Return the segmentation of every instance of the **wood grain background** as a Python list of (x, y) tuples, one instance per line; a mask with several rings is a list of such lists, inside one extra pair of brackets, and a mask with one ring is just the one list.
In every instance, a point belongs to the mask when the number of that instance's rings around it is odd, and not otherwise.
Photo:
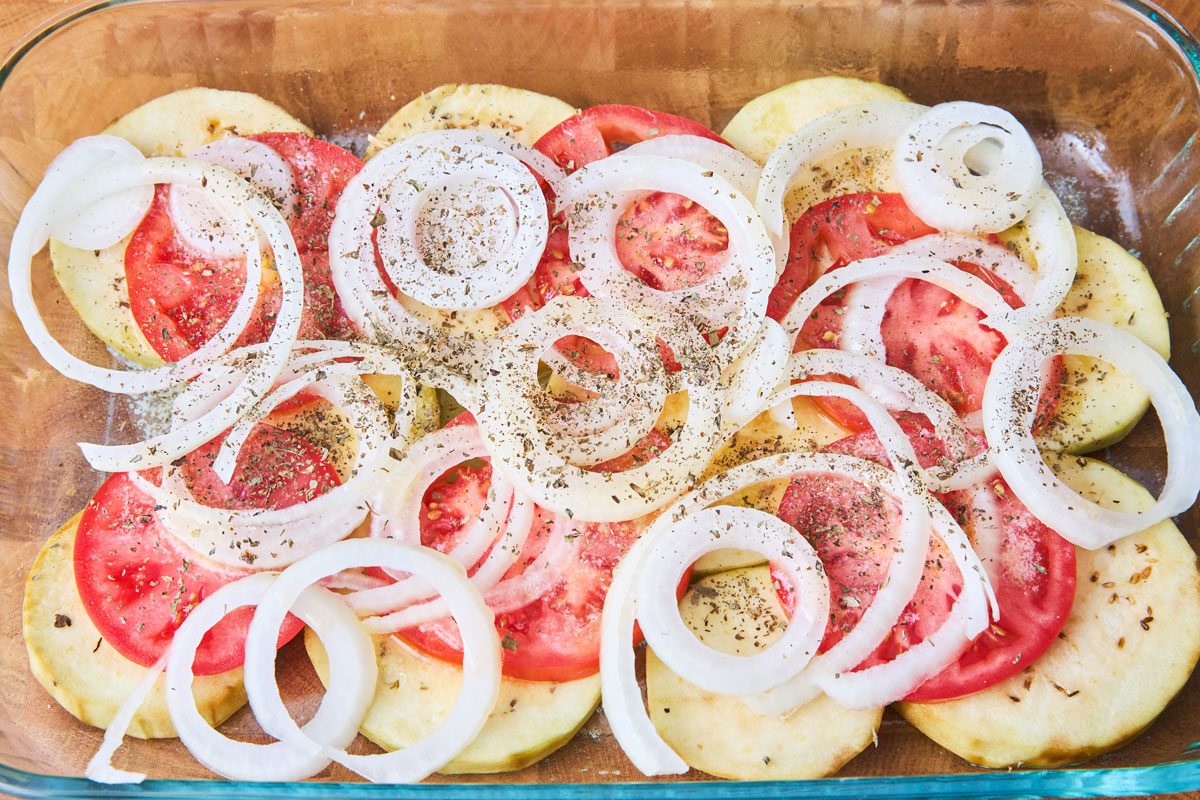
[[(47, 21), (64, 14), (75, 8), (86, 6), (91, 3), (74, 0), (0, 0), (0, 52), (7, 53), (24, 40), (29, 34), (38, 29)], [(1200, 28), (1200, 0), (1158, 0), (1162, 7), (1177, 18), (1184, 25), (1193, 30)], [(1169, 796), (1175, 798), (1200, 798), (1200, 792)], [(7, 797), (0, 793), (0, 798)]]

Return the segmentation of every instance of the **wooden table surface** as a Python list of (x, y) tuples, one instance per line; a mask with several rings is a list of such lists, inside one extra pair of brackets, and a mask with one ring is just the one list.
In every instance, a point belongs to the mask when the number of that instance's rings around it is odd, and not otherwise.
[[(74, 0), (0, 0), (0, 53), (5, 53), (48, 19), (59, 16), (71, 8), (91, 4)], [(1158, 0), (1159, 4), (1191, 30), (1200, 30), (1200, 0)], [(1164, 796), (1164, 800), (1171, 798), (1200, 798), (1200, 793), (1191, 793), (1184, 795)], [(0, 793), (0, 798), (7, 797)]]
[[(5, 53), (17, 42), (47, 19), (56, 16), (73, 7), (91, 4), (77, 0), (0, 0), (0, 53)], [(1200, 0), (1157, 0), (1158, 4), (1193, 31), (1200, 30)]]

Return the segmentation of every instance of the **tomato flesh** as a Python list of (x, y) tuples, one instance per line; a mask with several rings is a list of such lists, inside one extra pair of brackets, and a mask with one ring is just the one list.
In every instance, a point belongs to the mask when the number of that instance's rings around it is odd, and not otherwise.
[[(981, 691), (1024, 669), (1050, 646), (1066, 621), (1075, 592), (1075, 547), (1035, 519), (998, 478), (993, 485), (998, 497), (1002, 537), (999, 583), (995, 588), (1002, 618), (975, 640), (956, 662), (921, 685), (906, 699), (922, 701), (949, 699)], [(837, 475), (795, 479), (786, 491), (779, 508), (779, 517), (796, 527), (817, 550), (829, 579), (831, 594), (830, 619), (820, 648), (823, 653), (856, 625), (886, 577), (899, 524), (900, 508), (897, 499)], [(933, 536), (919, 588), (886, 639), (858, 668), (886, 663), (935, 632), (946, 618), (962, 587), (962, 576), (942, 541)], [(902, 415), (899, 420), (924, 466), (933, 465), (946, 453), (923, 418)], [(841, 439), (825, 449), (887, 464), (884, 451), (873, 431)], [(967, 492), (954, 492), (939, 498), (969, 531), (972, 507)], [(782, 579), (775, 577), (784, 603), (790, 609), (793, 599)]]
[[(201, 254), (177, 237), (168, 207), (168, 185), (157, 187), (153, 204), (131, 238), (125, 254), (125, 268), (132, 316), (157, 354), (168, 361), (179, 361), (212, 338), (228, 321), (246, 284), (244, 259), (217, 259)], [(248, 137), (272, 147), (291, 163), (299, 195), (291, 224), (304, 276), (305, 294), (299, 338), (349, 338), (355, 331), (336, 296), (329, 267), (327, 241), (337, 199), (348, 180), (362, 168), (359, 159), (334, 145), (297, 133), (256, 135)], [(269, 336), (281, 303), (281, 289), (274, 271), (264, 262), (264, 277), (251, 321), (237, 341), (238, 346), (264, 341)]]
[[(949, 292), (929, 282), (911, 279), (902, 282), (888, 300), (881, 330), (888, 364), (907, 371), (952, 405), (959, 414), (969, 414), (982, 408), (982, 396), (991, 365), (1007, 342), (1000, 333), (979, 324), (985, 314)], [(768, 315), (777, 320), (783, 319), (800, 294), (826, 271), (883, 254), (891, 247), (936, 232), (914, 215), (897, 193), (857, 193), (828, 200), (809, 209), (791, 228), (788, 261), (768, 303)], [(803, 325), (797, 347), (837, 348), (845, 309), (846, 289), (827, 298)], [(870, 428), (864, 416), (853, 404), (839, 398), (816, 398), (818, 404), (836, 423), (856, 433)], [(1061, 359), (1055, 359), (1043, 391), (1035, 430), (1040, 429), (1053, 415), (1060, 399)], [(1012, 307), (1023, 305), (1011, 287), (991, 271), (979, 265), (965, 262), (955, 265), (992, 285)]]
[[(653, 288), (669, 291), (701, 284), (723, 266), (729, 235), (720, 222), (692, 200), (672, 193), (648, 192), (625, 209), (617, 222), (617, 254), (624, 268)], [(588, 108), (546, 133), (534, 146), (569, 172), (640, 142), (663, 135), (694, 135), (726, 144), (717, 134), (690, 119), (627, 105), (604, 105)], [(546, 249), (529, 283), (497, 307), (512, 321), (560, 295), (588, 296), (570, 255), (566, 220), (560, 215), (553, 218)], [(559, 345), (560, 352), (573, 351), (572, 361), (583, 368), (612, 372), (616, 369), (612, 357), (592, 341), (570, 336)], [(664, 346), (664, 360), (671, 366), (675, 362)], [(553, 198), (544, 186), (552, 209)]]
[[(105, 640), (120, 654), (141, 666), (151, 666), (164, 654), (179, 626), (194, 607), (217, 588), (251, 573), (216, 563), (188, 548), (158, 520), (154, 501), (133, 483), (128, 473), (109, 476), (89, 502), (78, 525), (74, 555), (76, 585), (87, 613)], [(238, 460), (232, 484), (222, 485), (210, 468), (219, 442), (212, 442), (186, 457), (182, 470), (189, 487), (200, 502), (223, 508), (286, 507), (337, 485), (339, 477), (317, 448), (298, 435), (262, 423), (254, 429)], [(254, 610), (245, 607), (226, 616), (202, 640), (192, 669), (195, 675), (217, 674), (239, 666), (244, 659), (244, 641)], [(280, 632), (280, 647), (304, 626), (290, 615)], [(281, 471), (295, 477), (280, 477)]]

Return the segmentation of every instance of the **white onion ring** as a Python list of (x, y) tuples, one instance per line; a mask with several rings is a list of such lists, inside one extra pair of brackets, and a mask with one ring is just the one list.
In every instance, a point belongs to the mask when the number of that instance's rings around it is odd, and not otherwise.
[(112, 758), (120, 746), (137, 711), (145, 701), (166, 664), (165, 653), (154, 665), (148, 668), (121, 704), (106, 728), (101, 745), (85, 767), (85, 777), (98, 783), (111, 784), (134, 784), (143, 782), (147, 776), (143, 773), (128, 771), (113, 767)]
[[(530, 279), (545, 248), (549, 227), (545, 198), (532, 173), (513, 155), (467, 141), (447, 147), (441, 135), (432, 138), (416, 137), (398, 142), (375, 156), (399, 167), (377, 212), (384, 221), (378, 227), (378, 250), (386, 273), (401, 292), (435, 309), (459, 311), (488, 308), (511, 296)], [(451, 218), (460, 210), (459, 195), (465, 193), (476, 203), (472, 220), (483, 223), (478, 230), (458, 232), (437, 244), (437, 249), (447, 257), (442, 264), (430, 264), (419, 249), (425, 207), (444, 197), (439, 216), (461, 226), (468, 220)], [(472, 251), (466, 244), (483, 237), (490, 221), (490, 238)], [(462, 259), (467, 256), (480, 261), (469, 268)]]
[(518, 610), (534, 602), (562, 583), (572, 561), (578, 557), (580, 531), (577, 523), (563, 515), (555, 515), (550, 528), (549, 539), (536, 562), (519, 574), (501, 581), (485, 593), (485, 601), (495, 614), (502, 614)]
[(785, 197), (794, 179), (807, 164), (847, 150), (871, 147), (893, 147), (906, 129), (925, 112), (926, 107), (908, 102), (881, 102), (838, 109), (822, 116), (804, 126), (775, 149), (764, 166), (756, 200), (756, 205), (766, 227), (776, 237), (782, 240), (786, 232)]
[(506, 162), (514, 158), (533, 168), (554, 187), (563, 173), (548, 157), (502, 137), (482, 131), (438, 131), (404, 140), (384, 149), (369, 161), (341, 195), (329, 239), (330, 268), (335, 288), (348, 316), (371, 339), (438, 360), (438, 365), (447, 364), (453, 371), (438, 374), (445, 379), (474, 371), (484, 357), (468, 337), (448, 338), (412, 314), (392, 295), (377, 269), (372, 225), (398, 177), (419, 154), (439, 147), (448, 152), (468, 146), (474, 152), (490, 149)]
[[(895, 143), (893, 170), (906, 204), (920, 219), (934, 228), (968, 234), (995, 233), (1009, 228), (1026, 217), (1035, 202), (1042, 183), (1042, 162), (1035, 144), (1021, 123), (1006, 110), (976, 103), (957, 101), (936, 105), (914, 120)], [(981, 145), (992, 152), (978, 153)], [(987, 156), (973, 161), (972, 154)]]
[[(994, 363), (983, 395), (983, 417), (991, 458), (1008, 484), (1035, 517), (1073, 543), (1087, 549), (1097, 549), (1187, 510), (1195, 501), (1200, 488), (1200, 416), (1187, 389), (1161, 356), (1134, 336), (1111, 325), (1088, 319), (1070, 317), (1050, 320), (1028, 330), (1011, 342)], [(1148, 394), (1162, 425), (1167, 453), (1167, 477), (1156, 503), (1139, 512), (1108, 510), (1072, 490), (1046, 465), (1030, 432), (1041, 391), (1042, 362), (1057, 354), (1091, 356), (1108, 362), (1138, 382)]]
[[(812, 660), (808, 669), (774, 690), (745, 699), (750, 708), (765, 714), (784, 715), (808, 702), (822, 690), (847, 708), (871, 708), (901, 699), (942, 668), (953, 662), (989, 623), (988, 607), (998, 612), (998, 604), (984, 568), (960, 526), (938, 501), (928, 494), (924, 472), (906, 435), (885, 409), (860, 390), (840, 384), (820, 381), (791, 385), (777, 392), (773, 400), (799, 395), (834, 396), (853, 402), (865, 413), (893, 465), (904, 498), (920, 498), (937, 535), (943, 541), (963, 576), (963, 587), (944, 623), (934, 634), (888, 662), (854, 673), (848, 672), (870, 654), (888, 634), (919, 585), (927, 550), (928, 534), (902, 526), (896, 554), (885, 580), (856, 627), (831, 649)], [(895, 588), (894, 571), (903, 583), (903, 590)], [(915, 538), (925, 536), (925, 546), (918, 548)], [(910, 554), (919, 548), (919, 562)]]
[(1038, 279), (1031, 296), (1027, 297), (1025, 305), (1010, 314), (1010, 324), (1023, 327), (1040, 320), (1054, 316), (1072, 288), (1077, 274), (1078, 258), (1077, 242), (1073, 227), (1060, 201), (1048, 185), (1043, 182), (1033, 207), (1024, 221), (1037, 266)]
[(334, 364), (319, 369), (289, 383), (268, 396), (254, 414), (240, 419), (223, 444), (213, 467), (225, 481), (233, 475), (222, 476), (218, 469), (222, 457), (229, 453), (233, 465), (239, 448), (255, 425), (280, 403), (305, 389), (343, 410), (357, 434), (357, 449), (350, 477), (329, 491), (304, 502), (277, 509), (225, 509), (202, 504), (190, 493), (179, 467), (166, 466), (160, 487), (135, 472), (129, 474), (134, 483), (161, 507), (157, 513), (167, 529), (186, 546), (222, 564), (245, 569), (247, 564), (258, 570), (281, 568), (351, 533), (368, 513), (366, 500), (394, 442), (388, 435), (388, 421), (381, 401), (357, 375), (358, 364)]
[[(812, 659), (821, 643), (829, 615), (830, 589), (821, 562), (810, 544), (789, 525), (773, 515), (755, 509), (730, 506), (716, 506), (691, 514), (659, 534), (657, 542), (643, 562), (635, 597), (637, 617), (648, 644), (673, 673), (703, 690), (728, 695), (743, 695), (764, 691), (780, 685)], [(681, 619), (676, 589), (686, 570), (703, 555), (722, 548), (753, 550), (769, 557), (773, 565), (784, 570), (796, 592), (797, 604), (783, 636), (766, 648), (748, 656), (727, 655), (702, 643)]]
[[(223, 167), (247, 180), (271, 200), (272, 204), (290, 221), (294, 216), (299, 195), (293, 169), (286, 159), (270, 146), (254, 140), (238, 137), (228, 137), (203, 145), (189, 153), (188, 157)], [(184, 186), (172, 186), (168, 193), (168, 208), (176, 232), (184, 242), (202, 254), (215, 258), (228, 259), (240, 257), (244, 252), (236, 238), (225, 229), (227, 215), (214, 205), (204, 192)]]
[[(679, 158), (620, 153), (584, 166), (564, 180), (557, 206), (568, 214), (571, 255), (583, 268), (577, 276), (592, 296), (616, 298), (640, 307), (673, 309), (695, 319), (708, 332), (727, 326), (731, 329), (715, 348), (724, 367), (752, 341), (766, 312), (767, 301), (776, 273), (776, 250), (772, 240), (748, 199), (719, 174)], [(641, 194), (653, 191), (669, 192), (692, 199), (720, 221), (730, 235), (725, 263), (719, 272), (696, 286), (667, 291), (651, 288), (623, 267), (616, 250), (617, 223), (624, 210)]]
[(713, 170), (745, 196), (750, 198), (755, 195), (762, 170), (755, 161), (732, 146), (706, 137), (681, 134), (668, 134), (634, 143), (620, 152), (626, 156), (655, 156), (679, 159)]
[[(392, 540), (372, 539), (350, 539), (334, 544), (296, 563), (280, 574), (259, 605), (246, 639), (245, 677), (248, 699), (260, 724), (266, 732), (302, 752), (327, 756), (369, 780), (386, 783), (408, 783), (421, 780), (450, 761), (477, 736), (497, 701), (501, 678), (499, 645), (492, 614), (457, 563), (436, 551)], [(430, 736), (404, 749), (380, 755), (352, 755), (339, 748), (320, 745), (299, 728), (284, 708), (274, 677), (275, 643), (286, 613), (306, 588), (324, 577), (351, 568), (374, 565), (415, 574), (435, 586), (447, 602), (461, 634), (463, 645), (463, 686), (447, 717)], [(374, 682), (367, 691), (374, 692)]]
[[(54, 238), (72, 247), (85, 250), (104, 249), (117, 243), (134, 231), (150, 207), (153, 200), (154, 188), (149, 184), (115, 193), (83, 209), (72, 216), (65, 215), (52, 222), (51, 233)], [(143, 154), (126, 140), (115, 136), (101, 134), (79, 139), (60, 152), (47, 168), (42, 184), (60, 187), (59, 191), (70, 191), (80, 175), (93, 172), (114, 163), (138, 163), (144, 160)]]
[[(805, 380), (811, 375), (836, 374), (853, 379), (861, 390), (881, 405), (894, 410), (905, 410), (925, 416), (934, 428), (934, 433), (946, 444), (954, 464), (945, 466), (940, 465), (924, 470), (924, 479), (932, 491), (944, 492), (973, 487), (993, 471), (985, 451), (975, 456), (970, 456), (971, 444), (967, 427), (948, 403), (911, 374), (870, 357), (840, 350), (812, 349), (791, 355), (786, 372), (792, 380)], [(763, 401), (762, 406), (778, 407), (777, 396)]]
[[(953, 234), (934, 233), (889, 249), (888, 255), (932, 258), (951, 264), (966, 261), (986, 267), (1011, 286), (1021, 300), (1032, 299), (1036, 279), (1031, 268), (1017, 256), (1004, 248), (982, 240)], [(881, 331), (888, 301), (904, 279), (895, 277), (866, 280), (853, 284), (846, 296), (839, 346), (853, 352), (873, 354), (882, 360), (887, 355)]]
[[(709, 347), (686, 319), (667, 320), (644, 317), (636, 309), (610, 300), (561, 296), (508, 327), (498, 340), (487, 370), (488, 379), (478, 386), (476, 397), (468, 398), (492, 459), (493, 468), (506, 475), (526, 495), (550, 510), (594, 521), (622, 521), (645, 516), (685, 489), (689, 479), (701, 472), (711, 454), (722, 441), (721, 402)], [(624, 325), (630, 338), (658, 336), (670, 347), (685, 369), (674, 376), (690, 394), (687, 420), (672, 445), (652, 460), (617, 474), (596, 473), (567, 461), (543, 443), (544, 437), (524, 405), (527, 398), (523, 390), (535, 377), (539, 353), (563, 336), (573, 334), (591, 338), (612, 334), (611, 324)], [(598, 321), (609, 324), (599, 328)]]
[(740, 427), (749, 422), (762, 411), (762, 402), (783, 378), (791, 346), (791, 341), (781, 326), (771, 318), (765, 318), (756, 340), (726, 369), (723, 379), (726, 385), (725, 424)]
[[(601, 623), (601, 686), (605, 714), (615, 737), (630, 760), (645, 775), (681, 774), (689, 768), (662, 740), (645, 710), (636, 676), (634, 651), (631, 645), (636, 614), (635, 592), (645, 560), (665, 530), (688, 515), (721, 500), (750, 485), (803, 473), (835, 473), (885, 488), (896, 497), (906, 493), (896, 474), (874, 463), (854, 457), (827, 453), (780, 453), (733, 468), (701, 484), (666, 508), (617, 566), (606, 597)], [(929, 522), (925, 501), (908, 494), (903, 507), (914, 541), (927, 545)], [(918, 582), (925, 555), (920, 551), (916, 570)], [(915, 580), (908, 595), (917, 588)]]
[[(475, 426), (461, 425), (439, 429), (421, 438), (410, 448), (403, 461), (392, 466), (388, 473), (391, 479), (381, 485), (371, 506), (374, 512), (371, 533), (378, 538), (393, 538), (420, 545), (420, 514), (422, 499), (431, 485), (445, 472), (465, 461), (486, 455), (486, 450)], [(461, 539), (447, 554), (469, 573), (487, 553), (492, 564), (476, 584), (482, 592), (491, 586), (482, 583), (490, 579), (499, 562), (510, 555), (509, 562), (495, 579), (499, 579), (516, 558), (521, 542), (511, 540), (528, 534), (532, 516), (532, 505), (521, 502), (504, 476), (494, 474), (486, 501), (478, 516), (469, 523)], [(436, 592), (428, 583), (400, 572), (392, 575), (397, 582), (348, 595), (347, 602), (359, 615), (378, 614), (398, 610), (434, 596)], [(523, 520), (528, 505), (528, 521), (522, 528), (519, 518), (511, 528), (507, 523), (515, 512)], [(391, 632), (370, 628), (373, 633)]]
[[(842, 268), (827, 272), (801, 293), (781, 323), (793, 338), (799, 334), (801, 329), (820, 303), (837, 290), (860, 281), (894, 277), (919, 279), (932, 283), (958, 296), (988, 315), (980, 322), (1005, 334), (1012, 329), (1007, 317), (1013, 311), (997, 291), (981, 279), (937, 259), (910, 255), (893, 255), (889, 254), (854, 262)], [(882, 360), (885, 356), (881, 335), (873, 328), (877, 342), (865, 347), (865, 354)]]
[[(232, 423), (243, 408), (265, 393), (283, 366), (298, 329), (303, 298), (303, 278), (298, 255), (286, 224), (267, 200), (226, 170), (192, 161), (177, 159), (148, 159), (139, 163), (120, 163), (78, 179), (68, 200), (61, 197), (54, 181), (40, 186), (24, 209), (13, 238), (9, 261), (9, 279), (15, 311), (42, 357), (64, 375), (115, 393), (132, 394), (165, 388), (188, 379), (228, 347), (246, 325), (257, 297), (260, 266), (258, 250), (250, 241), (256, 223), (264, 231), (275, 255), (282, 288), (281, 306), (266, 349), (249, 370), (243, 383), (205, 417), (164, 435), (133, 444), (108, 446), (80, 443), (81, 449), (92, 467), (106, 471), (142, 469), (169, 463), (210, 439)], [(200, 349), (178, 363), (151, 370), (135, 372), (98, 368), (71, 355), (50, 335), (32, 297), (31, 259), (48, 241), (51, 214), (69, 216), (114, 192), (159, 183), (203, 184), (228, 209), (240, 209), (248, 214), (246, 225), (236, 229), (247, 238), (247, 286), (226, 326)]]
[[(248, 781), (291, 781), (309, 778), (329, 765), (330, 758), (322, 753), (298, 749), (281, 740), (267, 745), (233, 741), (212, 728), (198, 712), (192, 692), (192, 663), (203, 636), (233, 610), (260, 602), (278, 579), (271, 575), (256, 574), (222, 586), (192, 610), (174, 634), (166, 665), (166, 698), (171, 720), (183, 744), (198, 761), (228, 779)], [(314, 717), (304, 726), (304, 735), (326, 746), (341, 748), (352, 742), (374, 696), (377, 678), (377, 664), (373, 642), (341, 599), (327, 590), (313, 585), (294, 598), (291, 610), (316, 632), (330, 658), (330, 683)], [(273, 663), (268, 674), (256, 676), (275, 685)], [(247, 663), (245, 675), (249, 682), (251, 666)]]

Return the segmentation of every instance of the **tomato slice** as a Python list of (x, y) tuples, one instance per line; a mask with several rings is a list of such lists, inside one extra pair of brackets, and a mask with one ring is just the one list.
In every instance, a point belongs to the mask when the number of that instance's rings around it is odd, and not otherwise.
[[(79, 522), (74, 554), (76, 584), (85, 609), (105, 640), (127, 659), (144, 666), (151, 666), (164, 654), (177, 628), (195, 606), (219, 587), (250, 573), (221, 565), (188, 548), (157, 519), (155, 502), (135, 485), (126, 472), (110, 476), (89, 502)], [(239, 457), (231, 485), (222, 485), (210, 468), (219, 442), (212, 442), (186, 457), (182, 470), (191, 490), (202, 503), (228, 508), (285, 507), (337, 486), (339, 477), (319, 449), (300, 436), (266, 424), (257, 425)], [(244, 657), (244, 641), (254, 610), (245, 607), (228, 615), (203, 638), (192, 669), (196, 675), (217, 674), (241, 665)], [(280, 632), (280, 647), (304, 626), (290, 615)]]
[[(231, 316), (245, 285), (245, 267), (243, 259), (216, 259), (200, 254), (177, 237), (167, 202), (168, 186), (159, 186), (150, 209), (133, 234), (125, 254), (125, 267), (132, 315), (154, 350), (167, 361), (178, 361), (212, 338)], [(361, 162), (351, 154), (334, 145), (297, 133), (248, 136), (273, 148), (291, 163), (300, 197), (290, 226), (299, 251), (306, 286), (300, 338), (349, 338), (355, 331), (337, 299), (328, 264), (327, 239), (337, 200), (346, 183), (361, 169)], [(271, 331), (282, 298), (274, 271), (266, 268), (254, 316), (237, 343), (241, 345), (264, 341)]]
[[(617, 222), (617, 253), (623, 267), (651, 287), (670, 291), (702, 283), (722, 267), (728, 245), (728, 232), (714, 216), (688, 198), (664, 192), (649, 192), (626, 208)], [(664, 135), (696, 135), (726, 144), (718, 135), (698, 123), (682, 117), (627, 105), (604, 105), (588, 108), (546, 133), (534, 146), (569, 172), (642, 141)], [(529, 283), (497, 307), (512, 321), (559, 295), (587, 295), (570, 255), (566, 220), (561, 215), (554, 217), (546, 249)], [(558, 348), (580, 367), (600, 371), (614, 371), (613, 358), (592, 341), (567, 336)], [(675, 360), (664, 349), (664, 358), (670, 366)], [(544, 186), (552, 209), (553, 201), (549, 188)]]
[[(1042, 654), (1060, 632), (1070, 610), (1075, 590), (1075, 547), (1035, 519), (999, 478), (992, 486), (997, 495), (1002, 538), (997, 596), (1001, 619), (981, 635), (955, 663), (924, 683), (906, 699), (925, 701), (949, 699), (981, 691), (1020, 671)], [(901, 515), (897, 500), (881, 492), (865, 491), (859, 483), (833, 475), (792, 481), (779, 507), (780, 518), (795, 526), (818, 551), (830, 581), (831, 597), (830, 620), (821, 647), (822, 652), (837, 643), (862, 617), (886, 576)], [(887, 662), (939, 629), (962, 587), (961, 575), (943, 543), (933, 537), (920, 586), (895, 627), (861, 668)], [(933, 465), (946, 451), (923, 418), (902, 415), (899, 420), (924, 466)], [(886, 463), (884, 451), (873, 431), (842, 439), (825, 449)], [(966, 492), (955, 492), (940, 498), (969, 531), (972, 509)], [(785, 607), (792, 603), (790, 593), (777, 577)]]
[(725, 143), (717, 134), (700, 124), (687, 118), (630, 105), (609, 104), (590, 107), (565, 120), (542, 136), (534, 146), (550, 157), (564, 170), (571, 172), (587, 164), (645, 140), (664, 135), (694, 135)]
[[(657, 192), (645, 195), (625, 210), (618, 223), (618, 254), (624, 267), (653, 287), (668, 290), (701, 283), (720, 267), (729, 237), (721, 224), (699, 205), (679, 195)], [(698, 123), (679, 116), (626, 105), (604, 105), (588, 108), (551, 129), (534, 146), (569, 172), (642, 141), (664, 135), (694, 135), (725, 143), (718, 135)], [(528, 285), (500, 305), (511, 320), (561, 294), (587, 294), (575, 273), (569, 253), (565, 219), (557, 217), (544, 255)]]
[[(495, 624), (502, 643), (503, 674), (517, 679), (565, 682), (597, 673), (599, 666), (599, 623), (604, 601), (614, 568), (642, 531), (642, 523), (633, 521), (618, 523), (583, 523), (576, 526), (575, 555), (564, 569), (555, 587), (525, 607), (496, 615)], [(444, 552), (452, 548), (482, 509), (491, 480), (491, 465), (487, 459), (476, 459), (451, 469), (431, 485), (424, 496), (420, 518), (422, 543)], [(463, 646), (455, 623), (449, 617), (402, 631), (398, 637), (438, 659), (461, 663)], [(533, 527), (518, 560), (504, 577), (513, 577), (537, 562), (556, 522), (555, 514), (538, 506)], [(627, 454), (593, 468), (604, 471), (620, 471), (642, 463), (671, 444), (663, 432), (655, 430)], [(474, 424), (468, 413), (457, 417), (447, 425)]]
[[(964, 415), (979, 410), (990, 367), (1007, 342), (1001, 334), (979, 324), (985, 314), (955, 295), (928, 282), (910, 279), (902, 282), (888, 300), (881, 331), (888, 363), (912, 374)], [(768, 303), (768, 316), (782, 320), (801, 292), (828, 270), (885, 253), (892, 246), (936, 232), (914, 215), (897, 193), (857, 193), (831, 199), (809, 209), (791, 228), (789, 258)], [(837, 347), (845, 308), (845, 290), (835, 293), (819, 306), (800, 332), (799, 347)], [(869, 428), (864, 415), (851, 403), (837, 398), (817, 398), (817, 403), (836, 423), (856, 433)], [(1060, 399), (1061, 359), (1056, 359), (1044, 387), (1036, 430), (1052, 417)], [(1009, 285), (988, 269), (965, 261), (955, 266), (989, 282), (1014, 308), (1024, 304)]]

